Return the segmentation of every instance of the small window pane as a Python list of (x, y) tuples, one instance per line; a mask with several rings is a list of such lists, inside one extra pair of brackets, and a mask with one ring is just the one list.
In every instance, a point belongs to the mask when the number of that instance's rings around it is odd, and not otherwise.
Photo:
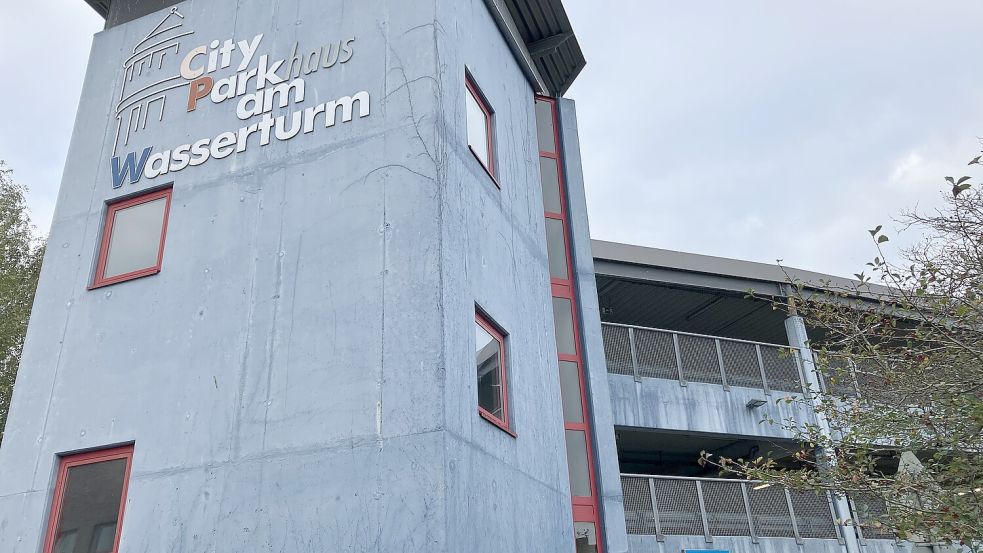
[(540, 100), (536, 100), (536, 108), (537, 132), (540, 151), (552, 153), (556, 153), (553, 116), (551, 103)]
[(554, 322), (557, 350), (558, 354), (575, 355), (576, 350), (573, 325), (571, 301), (569, 299), (553, 297)]
[(589, 497), (591, 493), (586, 439), (584, 431), (572, 430), (566, 430), (566, 437), (567, 455), (571, 492), (573, 496), (582, 497)]
[(595, 523), (586, 522), (575, 522), (576, 553), (597, 553), (597, 535)]
[(558, 213), (562, 212), (557, 161), (551, 158), (540, 157), (541, 175), (541, 179), (544, 203), (545, 212)]
[(546, 218), (546, 226), (547, 248), (550, 272), (551, 278), (567, 279), (568, 275), (563, 222), (559, 220), (550, 218)]
[(167, 197), (160, 198), (116, 211), (112, 221), (111, 236), (103, 278), (109, 278), (156, 266), (159, 258), (162, 229)]
[(503, 381), (502, 383), (501, 344), (497, 338), (491, 335), (481, 324), (476, 321), (475, 326), (476, 359), (478, 387), (478, 403), (480, 407), (501, 421), (505, 422)]
[(560, 375), (561, 395), (565, 422), (583, 423), (583, 416), (582, 401), (580, 383), (580, 372), (577, 363), (566, 361), (559, 361)]
[(127, 462), (125, 458), (74, 466), (68, 469), (59, 521), (55, 536), (54, 553), (111, 553), (114, 545)]
[(488, 119), (486, 114), (481, 105), (470, 89), (467, 89), (466, 93), (467, 113), (467, 124), (468, 144), (476, 155), (489, 170), (491, 170), (489, 161), (488, 124)]

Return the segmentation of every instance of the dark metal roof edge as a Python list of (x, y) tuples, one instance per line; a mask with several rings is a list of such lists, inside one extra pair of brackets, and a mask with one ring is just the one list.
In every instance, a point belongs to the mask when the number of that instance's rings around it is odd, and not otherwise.
[(112, 0), (106, 0), (106, 5), (104, 6), (102, 5), (103, 3), (96, 0), (85, 0), (87, 4), (103, 18), (107, 18), (109, 13), (109, 2)]
[[(826, 290), (831, 288), (856, 289), (862, 285), (859, 281), (828, 274), (772, 264), (698, 254), (591, 239), (593, 257), (599, 260), (636, 265), (659, 267), (665, 269), (771, 283), (782, 285), (788, 284), (790, 278), (814, 290)], [(867, 284), (862, 287), (870, 290), (870, 296), (893, 295), (894, 290), (885, 286), (874, 284)]]
[[(514, 26), (519, 32), (524, 42), (524, 49), (531, 54), (538, 73), (546, 82), (549, 93), (555, 96), (561, 96), (567, 91), (586, 64), (582, 50), (561, 0), (500, 0), (506, 4)], [(531, 45), (535, 44), (539, 46), (561, 36), (561, 40), (542, 51), (532, 51)], [(486, 0), (487, 4), (494, 0)]]

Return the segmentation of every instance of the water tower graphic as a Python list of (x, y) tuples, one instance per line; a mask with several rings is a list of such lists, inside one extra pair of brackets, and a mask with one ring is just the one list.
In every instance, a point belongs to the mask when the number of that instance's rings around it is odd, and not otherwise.
[(160, 123), (163, 119), (168, 91), (188, 86), (189, 82), (179, 74), (176, 61), (181, 51), (181, 42), (184, 37), (193, 35), (195, 31), (184, 31), (183, 26), (185, 17), (175, 7), (141, 40), (133, 47), (133, 54), (124, 61), (122, 84), (115, 108), (117, 126), (112, 156), (117, 156), (118, 148), (128, 146), (133, 135), (145, 129), (153, 116)]

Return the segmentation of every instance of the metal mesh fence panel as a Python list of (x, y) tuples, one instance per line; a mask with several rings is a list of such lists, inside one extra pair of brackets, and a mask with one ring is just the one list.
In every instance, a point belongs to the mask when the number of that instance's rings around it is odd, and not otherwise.
[(722, 384), (720, 371), (715, 342), (713, 339), (687, 335), (679, 335), (680, 355), (683, 367), (682, 374), (687, 381)]
[(624, 500), (625, 518), (628, 534), (655, 535), (657, 530), (648, 479), (639, 477), (622, 476), (621, 478)]
[(828, 497), (824, 494), (820, 495), (810, 491), (803, 491), (789, 490), (794, 513), (801, 538), (828, 538), (837, 539), (836, 525), (831, 513)]
[(847, 397), (856, 396), (856, 380), (849, 363), (846, 359), (838, 356), (827, 355), (817, 359), (817, 366), (824, 385), (828, 394), (838, 397)]
[(755, 527), (758, 535), (764, 537), (795, 537), (785, 495), (785, 490), (782, 486), (773, 485), (755, 490), (753, 485), (749, 484), (749, 502)]
[(654, 479), (656, 498), (663, 534), (680, 535), (691, 535), (700, 536), (704, 535), (696, 482), (689, 480)]
[(636, 357), (638, 364), (639, 375), (645, 377), (671, 379), (678, 379), (678, 374), (674, 344), (671, 333), (642, 329), (635, 329), (635, 337)]
[(603, 344), (608, 372), (614, 374), (633, 375), (632, 361), (631, 356), (629, 333), (629, 329), (625, 327), (605, 325), (602, 325), (602, 332)]
[(763, 388), (756, 350), (753, 344), (720, 340), (721, 352), (728, 384), (732, 386), (755, 388)]
[(788, 348), (761, 345), (760, 347), (763, 365), (769, 388), (775, 390), (794, 392), (802, 392), (802, 386), (797, 364), (794, 357), (794, 352)]
[(740, 482), (705, 481), (702, 483), (708, 524), (711, 535), (716, 536), (751, 536), (750, 530)]
[(872, 495), (863, 493), (855, 493), (850, 495), (857, 512), (856, 514), (861, 524), (861, 532), (865, 539), (895, 539), (895, 535), (882, 526), (888, 515), (888, 509), (886, 503), (881, 499)]
[(897, 387), (892, 384), (891, 370), (878, 361), (871, 359), (855, 359), (855, 365), (856, 376), (860, 397), (864, 402), (870, 405), (896, 405), (913, 403), (898, 391)]

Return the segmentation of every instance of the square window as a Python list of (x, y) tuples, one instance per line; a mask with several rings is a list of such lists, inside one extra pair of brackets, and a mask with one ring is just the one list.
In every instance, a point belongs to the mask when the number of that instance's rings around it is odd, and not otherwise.
[(482, 314), (476, 312), (474, 328), (475, 332), (475, 355), (477, 375), (479, 414), (509, 433), (509, 417), (504, 334)]
[(108, 205), (94, 281), (90, 289), (158, 273), (162, 265), (163, 248), (171, 199), (171, 189), (167, 188)]
[(79, 546), (92, 553), (117, 553), (119, 537), (132, 458), (133, 446), (126, 446), (81, 454), (61, 457), (44, 549), (44, 553), (74, 553)]
[(471, 78), (466, 76), (466, 115), (468, 147), (492, 178), (495, 179), (492, 117), (493, 113), (480, 91)]

